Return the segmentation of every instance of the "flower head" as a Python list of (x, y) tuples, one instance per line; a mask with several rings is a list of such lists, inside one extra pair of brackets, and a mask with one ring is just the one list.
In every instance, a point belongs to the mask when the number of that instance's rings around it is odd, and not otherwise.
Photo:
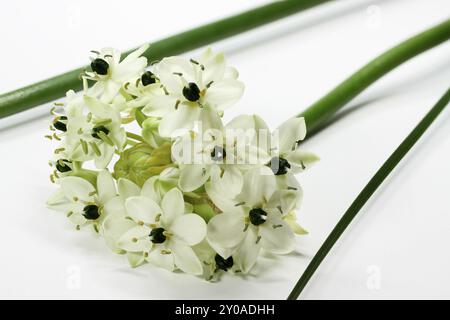
[(202, 265), (191, 247), (199, 243), (204, 239), (206, 232), (206, 225), (202, 218), (193, 213), (186, 213), (186, 209), (182, 194), (178, 189), (174, 188), (165, 194), (159, 206), (154, 200), (144, 196), (137, 196), (128, 198), (125, 203), (127, 216), (117, 223), (128, 224), (130, 228), (117, 239), (117, 246), (128, 252), (140, 254), (143, 260), (172, 271), (177, 267), (187, 273), (199, 275), (203, 272)]
[[(142, 73), (147, 65), (147, 58), (140, 56), (148, 49), (149, 45), (147, 43), (127, 56), (121, 61), (121, 52), (112, 48), (105, 48), (99, 51), (92, 51), (95, 55), (92, 59), (90, 66), (92, 71), (86, 71), (83, 77), (85, 80), (85, 87), (88, 95), (99, 98), (103, 102), (108, 103), (112, 101), (124, 84)], [(87, 91), (87, 80), (91, 80), (97, 82)]]
[[(160, 87), (150, 93), (147, 99), (149, 103), (142, 111), (149, 116), (162, 117), (159, 129), (161, 136), (168, 137), (181, 130), (193, 128), (195, 121), (200, 120), (204, 112), (213, 112), (221, 115), (224, 110), (238, 101), (242, 95), (244, 88), (243, 84), (237, 80), (238, 75), (234, 68), (227, 67), (223, 53), (214, 53), (211, 49), (207, 49), (198, 59), (187, 60), (180, 57), (173, 57), (165, 58), (154, 66), (156, 76), (159, 80)], [(204, 109), (207, 105), (210, 109)]]

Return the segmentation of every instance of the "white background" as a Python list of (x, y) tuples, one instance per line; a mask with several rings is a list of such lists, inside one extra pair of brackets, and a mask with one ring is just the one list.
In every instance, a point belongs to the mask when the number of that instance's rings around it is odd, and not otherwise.
[[(173, 274), (147, 266), (132, 270), (122, 256), (113, 255), (90, 231), (76, 232), (66, 218), (45, 208), (45, 200), (55, 187), (49, 183), (47, 162), (54, 146), (42, 137), (47, 133), (49, 104), (18, 116), (0, 121), (0, 256), (0, 298), (88, 298), (206, 299), (221, 298), (262, 299), (267, 298), (284, 299), (322, 242), (360, 190), (388, 156), (450, 84), (450, 47), (447, 43), (406, 64), (377, 83), (350, 104), (350, 112), (339, 121), (309, 140), (305, 146), (323, 159), (310, 171), (299, 177), (305, 190), (305, 199), (299, 215), (301, 224), (310, 231), (310, 235), (299, 238), (296, 253), (277, 259), (263, 258), (252, 275), (244, 279), (227, 276), (220, 283), (212, 284), (183, 274)], [(450, 111), (447, 110), (363, 210), (325, 261), (300, 298), (339, 298), (450, 298), (450, 169)], [(450, 12), (450, 2), (446, 0), (342, 0), (294, 16), (229, 40), (214, 44), (214, 48), (225, 51), (231, 64), (237, 67), (246, 86), (245, 98), (227, 114), (228, 118), (243, 113), (259, 113), (274, 127), (305, 108), (369, 60), (400, 41), (447, 18)], [(2, 42), (0, 65), (0, 92), (5, 92), (87, 63), (88, 50), (109, 46), (125, 49), (261, 4), (266, 1), (245, 0), (86, 1), (17, 1), (3, 1), (0, 5), (0, 38)]]

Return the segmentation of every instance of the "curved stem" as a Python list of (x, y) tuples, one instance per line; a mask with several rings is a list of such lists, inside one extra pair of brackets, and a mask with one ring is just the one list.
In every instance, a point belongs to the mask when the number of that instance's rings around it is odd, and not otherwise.
[[(329, 1), (332, 0), (284, 0), (271, 3), (236, 15), (186, 31), (152, 43), (151, 48), (144, 54), (150, 62), (162, 59), (164, 57), (179, 54), (232, 36), (252, 29)], [(23, 111), (33, 107), (56, 99), (61, 97), (70, 89), (77, 90), (81, 89), (82, 83), (80, 80), (80, 74), (89, 66), (86, 66), (25, 87), (11, 92), (0, 95), (0, 119)], [(125, 55), (129, 54), (132, 50), (129, 50)]]
[(304, 111), (299, 116), (305, 117), (309, 134), (319, 131), (323, 127), (327, 120), (346, 104), (377, 80), (403, 63), (423, 52), (436, 46), (444, 42), (450, 38), (450, 19), (440, 24), (425, 31), (403, 42), (382, 54), (370, 62), (348, 78), (327, 94)]
[(292, 300), (297, 299), (321, 263), (337, 241), (361, 209), (396, 166), (404, 157), (448, 104), (450, 100), (450, 90), (449, 88), (443, 96), (426, 115), (386, 161), (360, 193), (339, 221), (313, 258), (288, 297), (288, 300)]

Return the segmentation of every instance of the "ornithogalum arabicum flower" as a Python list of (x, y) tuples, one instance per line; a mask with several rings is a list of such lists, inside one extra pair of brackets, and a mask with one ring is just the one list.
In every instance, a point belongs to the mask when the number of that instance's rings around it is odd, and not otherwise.
[[(301, 202), (302, 190), (294, 175), (310, 167), (318, 158), (314, 155), (304, 151), (300, 144), (307, 134), (304, 118), (292, 118), (272, 132), (258, 115), (242, 115), (224, 123), (224, 111), (239, 100), (245, 89), (236, 69), (227, 65), (223, 54), (208, 49), (197, 58), (167, 57), (145, 70), (145, 58), (139, 57), (148, 47), (144, 46), (121, 61), (119, 51), (111, 49), (97, 51), (91, 62), (91, 70), (84, 74), (84, 89), (82, 93), (68, 92), (65, 104), (52, 111), (55, 116), (51, 124), (49, 137), (59, 142), (50, 163), (52, 167), (52, 181), (60, 187), (48, 202), (49, 207), (64, 212), (78, 229), (90, 225), (105, 239), (106, 244), (113, 252), (126, 255), (131, 266), (136, 267), (148, 263), (171, 271), (178, 270), (212, 280), (226, 272), (233, 274), (250, 272), (262, 251), (278, 254), (288, 254), (295, 249), (295, 236), (307, 233), (296, 221), (296, 214)], [(87, 80), (94, 81), (92, 88)], [(141, 128), (136, 133), (136, 124)]]

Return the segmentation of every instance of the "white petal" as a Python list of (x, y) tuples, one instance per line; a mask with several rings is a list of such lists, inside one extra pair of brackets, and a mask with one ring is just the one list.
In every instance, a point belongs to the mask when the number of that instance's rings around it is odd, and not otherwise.
[(138, 186), (133, 182), (129, 180), (124, 178), (120, 178), (118, 181), (118, 191), (121, 198), (122, 198), (124, 202), (127, 198), (135, 196), (139, 196), (141, 191), (140, 190), (139, 186)]
[(145, 262), (145, 258), (142, 252), (127, 252), (127, 258), (129, 263), (132, 268), (135, 268), (141, 265)]
[(120, 253), (122, 250), (118, 245), (118, 241), (123, 234), (127, 231), (136, 226), (136, 223), (120, 215), (116, 215), (112, 214), (107, 216), (102, 225), (102, 233), (104, 237), (106, 243), (109, 248), (116, 253)]
[(117, 196), (115, 196), (109, 200), (105, 203), (103, 208), (106, 215), (109, 216), (111, 215), (116, 216), (121, 216), (125, 217), (127, 215), (125, 206), (124, 202), (121, 197)]
[(156, 184), (158, 180), (158, 176), (154, 176), (145, 181), (145, 182), (141, 190), (141, 195), (151, 199), (158, 203), (161, 201), (155, 187), (155, 182)]
[[(207, 229), (207, 239), (211, 246), (215, 247), (217, 246), (225, 248), (233, 248), (237, 246), (242, 240), (245, 234), (244, 231), (245, 225), (243, 216), (241, 214), (231, 213), (222, 213), (215, 216), (208, 222)], [(224, 256), (225, 259), (229, 257)]]
[(209, 104), (222, 111), (234, 104), (240, 99), (244, 91), (244, 86), (242, 82), (235, 80), (222, 80), (222, 81), (214, 83), (211, 86), (206, 92), (205, 96), (205, 100)]
[(292, 230), (287, 223), (279, 218), (275, 218), (269, 216), (265, 223), (259, 226), (261, 239), (260, 241), (263, 248), (268, 251), (277, 254), (288, 254), (294, 250), (294, 246), (295, 236)]
[[(236, 179), (229, 177), (225, 179), (220, 178), (221, 170), (218, 166), (214, 166), (211, 170), (211, 180), (205, 184), (205, 189), (208, 195), (215, 205), (224, 212), (235, 212), (239, 209), (243, 215), (242, 207), (236, 207), (237, 202), (234, 198), (241, 192), (243, 182), (238, 178)], [(236, 183), (232, 187), (231, 183)], [(224, 190), (227, 190), (226, 194), (224, 194)]]
[(146, 52), (149, 47), (149, 44), (145, 44), (143, 45), (128, 55), (122, 62), (123, 63), (127, 63), (132, 62)]
[(210, 166), (206, 165), (198, 165), (195, 164), (191, 165), (183, 165), (180, 171), (180, 175), (179, 186), (182, 191), (189, 192), (195, 190), (202, 186), (208, 179), (210, 175)]
[(279, 190), (275, 191), (267, 204), (267, 207), (270, 208), (276, 209), (279, 213), (284, 215), (295, 209), (300, 203), (302, 196), (302, 188), (297, 190)]
[(213, 202), (223, 211), (233, 211), (234, 206), (237, 202), (234, 198), (241, 192), (244, 181), (242, 174), (236, 167), (230, 165), (226, 167), (222, 175), (222, 170), (217, 166), (211, 167), (211, 180), (205, 184), (206, 191)]
[(175, 267), (174, 263), (174, 259), (173, 254), (163, 254), (161, 253), (161, 249), (159, 247), (155, 247), (149, 254), (146, 260), (152, 264), (158, 267), (163, 268), (169, 271), (173, 272)]
[(111, 174), (108, 170), (103, 170), (98, 174), (97, 179), (97, 187), (99, 199), (101, 203), (105, 203), (109, 200), (116, 196), (116, 191), (115, 182)]
[(256, 228), (250, 227), (246, 234), (245, 238), (242, 242), (240, 246), (234, 255), (239, 268), (244, 274), (248, 273), (252, 268), (256, 262), (258, 256), (261, 248), (260, 242), (257, 243), (257, 237)]
[(206, 130), (210, 129), (221, 130), (223, 129), (223, 125), (221, 119), (218, 114), (217, 109), (216, 111), (213, 107), (207, 106), (205, 106), (202, 111), (201, 116), (201, 118), (202, 130)]
[(171, 94), (182, 94), (182, 90), (184, 86), (183, 82), (180, 76), (175, 74), (182, 74), (183, 78), (188, 82), (195, 82), (196, 78), (195, 73), (193, 67), (191, 63), (185, 59), (181, 57), (169, 57), (164, 59), (156, 66), (158, 75), (162, 84), (164, 85)]
[(297, 118), (292, 118), (288, 120), (283, 123), (278, 127), (279, 149), (279, 153), (282, 154), (286, 152), (292, 151), (297, 142), (303, 140), (306, 135), (306, 126), (305, 121), (303, 117), (299, 118), (295, 117)]
[(86, 104), (90, 112), (96, 116), (101, 119), (110, 119), (113, 114), (115, 113), (111, 107), (107, 104), (102, 102), (95, 98), (88, 96), (84, 96), (84, 101)]
[(124, 250), (132, 252), (142, 252), (150, 250), (152, 246), (149, 235), (150, 235), (151, 230), (145, 226), (135, 226), (127, 231), (118, 239), (117, 244), (118, 247)]
[(269, 200), (275, 190), (276, 186), (276, 180), (274, 175), (270, 168), (266, 167), (258, 167), (245, 173), (244, 178), (244, 183), (241, 194), (239, 197), (242, 202), (245, 202), (246, 206), (253, 207), (261, 206), (265, 202)]
[[(205, 184), (205, 189), (208, 196), (212, 201), (216, 207), (217, 207), (223, 212), (238, 211), (235, 209), (243, 208), (241, 207), (237, 207), (235, 206), (237, 202), (236, 200), (232, 198), (228, 198), (228, 194), (225, 195), (223, 191), (225, 189), (218, 189), (216, 184), (215, 186), (211, 181), (210, 181)], [(243, 214), (243, 211), (240, 212)]]
[(107, 104), (111, 102), (115, 97), (123, 84), (115, 81), (111, 79), (107, 80), (102, 82), (104, 82), (104, 91), (100, 99), (101, 102)]
[(145, 115), (151, 117), (165, 117), (168, 113), (172, 112), (176, 104), (177, 96), (161, 94), (163, 95), (155, 94), (148, 97), (149, 103), (141, 110)]
[(169, 137), (181, 135), (190, 129), (194, 128), (195, 121), (199, 120), (201, 113), (201, 109), (199, 106), (190, 104), (185, 104), (181, 103), (176, 110), (164, 116), (160, 123), (159, 128), (159, 134), (163, 137)]
[(75, 201), (76, 199), (88, 202), (93, 199), (93, 195), (96, 191), (92, 184), (87, 181), (83, 179), (78, 177), (71, 176), (67, 177), (61, 179), (61, 188), (66, 198), (71, 201)]
[(173, 253), (175, 264), (177, 267), (186, 273), (194, 275), (202, 275), (203, 271), (202, 265), (192, 248), (184, 244), (177, 242), (172, 242), (171, 247)]
[(80, 226), (84, 225), (87, 221), (87, 219), (83, 216), (81, 212), (75, 212), (69, 216), (69, 221), (71, 221), (74, 225), (79, 226)]
[(177, 239), (191, 246), (199, 243), (205, 238), (206, 234), (206, 223), (201, 217), (196, 214), (185, 214), (175, 219), (170, 227), (170, 231), (175, 235)]
[(125, 207), (126, 207), (128, 215), (137, 223), (142, 222), (146, 224), (150, 224), (155, 223), (156, 216), (162, 213), (161, 209), (156, 202), (146, 197), (141, 196), (132, 197), (127, 199), (125, 203)]
[[(266, 154), (270, 153), (270, 142), (271, 134), (270, 130), (268, 126), (262, 118), (257, 115), (241, 115), (234, 118), (225, 126), (225, 130), (231, 129), (236, 131), (241, 130), (241, 131), (246, 130), (252, 130), (253, 138), (250, 142), (251, 146), (258, 149), (262, 153)], [(249, 134), (245, 131), (246, 133), (246, 138)]]
[(198, 61), (198, 62), (204, 66), (204, 70), (202, 73), (202, 81), (205, 86), (212, 81), (218, 81), (222, 79), (224, 75), (225, 69), (225, 58), (223, 53), (214, 53), (211, 48), (207, 48), (202, 55)]
[(303, 151), (302, 150), (297, 148), (295, 151), (292, 151), (286, 154), (285, 158), (290, 164), (295, 166), (294, 173), (300, 172), (304, 170), (308, 169), (316, 162), (320, 160), (319, 157), (312, 153)]
[(74, 203), (68, 199), (66, 197), (64, 193), (60, 187), (55, 193), (53, 193), (47, 201), (47, 206), (53, 210), (69, 213), (71, 211), (74, 205)]
[(174, 221), (184, 213), (185, 205), (183, 195), (176, 187), (167, 192), (164, 196), (161, 203), (161, 207), (163, 212), (162, 220), (166, 226), (170, 226)]
[(237, 69), (233, 67), (229, 66), (227, 66), (225, 70), (223, 78), (226, 79), (237, 79), (239, 77), (239, 73)]
[[(221, 178), (220, 177), (220, 182), (222, 190), (227, 190), (233, 197), (240, 193), (242, 189), (244, 180), (243, 176), (239, 169), (235, 166), (231, 165), (225, 167), (224, 172)], [(212, 180), (213, 184), (218, 182)]]

